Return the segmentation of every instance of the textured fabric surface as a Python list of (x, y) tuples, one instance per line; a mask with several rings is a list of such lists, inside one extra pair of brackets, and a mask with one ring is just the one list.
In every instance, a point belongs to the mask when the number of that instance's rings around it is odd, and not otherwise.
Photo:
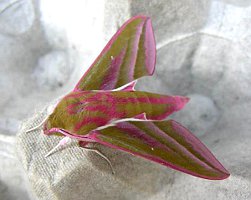
[(76, 142), (72, 142), (64, 148), (60, 149), (50, 156), (45, 158), (46, 153), (54, 147), (62, 137), (52, 136), (47, 136), (43, 134), (41, 129), (27, 133), (24, 131), (38, 124), (46, 117), (46, 113), (40, 113), (35, 116), (23, 124), (21, 131), (18, 135), (17, 143), (18, 151), (18, 156), (28, 177), (33, 195), (38, 199), (51, 200), (58, 199), (62, 200), (89, 199), (97, 200), (102, 199), (143, 199), (156, 194), (161, 190), (168, 190), (168, 185), (172, 183), (173, 179), (173, 171), (165, 167), (125, 153), (95, 144), (89, 147), (98, 149), (110, 159), (116, 173), (113, 175), (110, 167), (105, 160), (95, 153), (79, 147)]
[[(105, 160), (95, 153), (80, 148), (75, 141), (64, 148), (60, 149), (50, 156), (46, 158), (44, 157), (58, 142), (61, 138), (54, 136), (47, 136), (43, 134), (41, 129), (28, 133), (24, 131), (38, 124), (46, 117), (46, 113), (39, 113), (24, 123), (17, 139), (17, 149), (18, 157), (22, 164), (30, 186), (30, 194), (34, 196), (30, 199), (55, 200), (66, 200), (70, 199), (74, 200), (89, 199), (99, 200), (100, 199), (120, 199), (124, 200), (135, 199), (146, 199), (150, 200), (163, 199), (173, 200), (186, 199), (244, 199), (249, 200), (251, 195), (250, 191), (251, 185), (249, 178), (250, 176), (247, 153), (250, 151), (250, 138), (241, 138), (238, 140), (233, 136), (226, 138), (228, 134), (228, 128), (222, 131), (220, 137), (217, 132), (213, 132), (205, 138), (209, 147), (228, 168), (231, 174), (230, 178), (222, 181), (212, 181), (200, 179), (171, 170), (165, 167), (125, 153), (98, 145), (91, 146), (98, 149), (106, 155), (111, 161), (115, 170), (115, 175), (112, 174), (111, 169)], [(231, 157), (237, 154), (242, 156), (235, 159)], [(240, 162), (245, 164), (240, 167)]]

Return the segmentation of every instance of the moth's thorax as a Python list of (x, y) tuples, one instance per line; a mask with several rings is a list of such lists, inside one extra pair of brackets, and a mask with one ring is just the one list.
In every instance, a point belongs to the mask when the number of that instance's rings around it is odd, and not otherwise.
[(84, 98), (85, 92), (72, 92), (68, 94), (67, 94), (64, 98), (60, 100), (56, 106), (53, 111), (49, 116), (44, 125), (44, 133), (48, 132), (50, 129), (55, 128), (60, 128), (66, 130), (73, 133), (74, 129), (74, 125), (79, 117), (81, 117), (76, 112), (72, 112), (72, 108), (76, 106), (77, 104), (81, 102), (80, 98)]

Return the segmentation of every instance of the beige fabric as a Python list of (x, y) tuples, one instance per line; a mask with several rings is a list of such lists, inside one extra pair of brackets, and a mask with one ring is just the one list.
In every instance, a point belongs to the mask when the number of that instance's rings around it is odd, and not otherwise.
[(64, 200), (93, 199), (91, 200), (110, 199), (143, 199), (155, 195), (163, 189), (167, 192), (173, 178), (173, 171), (165, 167), (125, 153), (98, 145), (93, 145), (106, 155), (111, 161), (116, 173), (115, 175), (112, 174), (111, 169), (105, 160), (95, 153), (80, 148), (76, 142), (70, 144), (63, 149), (57, 151), (47, 158), (43, 157), (60, 141), (61, 137), (51, 136), (47, 136), (43, 134), (41, 129), (26, 133), (26, 130), (40, 123), (46, 116), (46, 112), (35, 116), (31, 119), (24, 123), (17, 139), (18, 156), (24, 168), (31, 186), (31, 190), (38, 199), (49, 200), (59, 199)]

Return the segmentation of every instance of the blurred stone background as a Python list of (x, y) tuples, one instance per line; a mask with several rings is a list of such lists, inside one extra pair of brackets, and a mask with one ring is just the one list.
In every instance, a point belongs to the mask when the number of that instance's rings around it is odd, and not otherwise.
[[(184, 110), (173, 116), (197, 135), (209, 148), (231, 173), (231, 177), (227, 180), (214, 182), (199, 179), (177, 172), (170, 171), (169, 184), (165, 184), (160, 175), (156, 175), (156, 182), (159, 188), (152, 193), (147, 195), (148, 199), (166, 199), (170, 200), (191, 199), (209, 200), (214, 199), (251, 199), (251, 126), (251, 25), (251, 0), (140, 0), (74, 0), (70, 1), (52, 0), (0, 0), (0, 92), (0, 200), (23, 200), (32, 199), (38, 196), (38, 189), (34, 185), (35, 180), (28, 168), (23, 167), (27, 157), (21, 146), (25, 141), (18, 143), (18, 154), (22, 164), (17, 160), (15, 137), (21, 123), (25, 119), (32, 116), (50, 102), (71, 90), (110, 38), (122, 23), (132, 16), (142, 14), (150, 16), (154, 27), (158, 51), (155, 77), (141, 79), (137, 88), (148, 91), (190, 96), (191, 100)], [(65, 199), (59, 195), (61, 190), (53, 188), (56, 195), (53, 199)], [(32, 174), (38, 175), (39, 166), (32, 168)], [(132, 199), (132, 196), (125, 196), (120, 199)], [(35, 193), (34, 197), (29, 197), (31, 193)], [(160, 178), (163, 185), (159, 185)], [(52, 199), (46, 197), (38, 199)], [(138, 194), (137, 199), (143, 196)], [(73, 199), (82, 199), (77, 196)], [(87, 197), (93, 200), (92, 195)], [(148, 178), (154, 178), (150, 174)]]

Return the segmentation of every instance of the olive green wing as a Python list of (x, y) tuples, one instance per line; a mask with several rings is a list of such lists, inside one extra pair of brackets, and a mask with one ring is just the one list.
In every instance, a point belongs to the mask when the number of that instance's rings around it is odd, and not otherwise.
[(143, 76), (153, 75), (154, 70), (155, 66), (156, 52), (155, 41), (151, 22), (150, 18), (143, 16), (135, 16), (126, 22), (117, 32), (111, 39), (97, 58), (88, 70), (79, 81), (74, 90), (112, 90), (127, 84)]
[(133, 154), (161, 164), (191, 175), (207, 179), (218, 180), (227, 178), (230, 174), (228, 172), (213, 155), (202, 142), (198, 139), (189, 131), (174, 120), (169, 120), (167, 121), (131, 121), (119, 123), (112, 127), (108, 127), (102, 130), (97, 131), (90, 137), (95, 141), (101, 144)]

